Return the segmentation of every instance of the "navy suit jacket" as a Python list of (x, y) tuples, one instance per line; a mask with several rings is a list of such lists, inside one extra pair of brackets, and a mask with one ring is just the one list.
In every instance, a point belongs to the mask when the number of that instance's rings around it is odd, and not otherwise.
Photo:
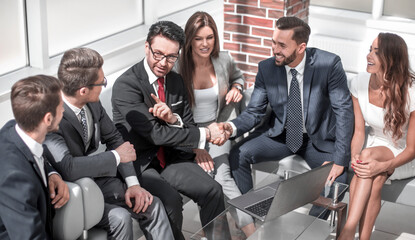
[[(334, 54), (314, 48), (307, 48), (303, 82), (303, 114), (305, 122), (305, 128), (314, 146), (321, 151), (333, 153), (333, 160), (335, 164), (348, 167), (350, 159), (350, 144), (353, 133), (354, 121), (353, 107), (345, 73), (342, 66), (340, 58)], [(288, 99), (287, 78), (285, 66), (276, 66), (274, 56), (259, 63), (259, 68), (256, 78), (255, 87), (249, 104), (247, 108), (239, 117), (232, 121), (235, 125), (237, 129), (237, 137), (248, 131), (258, 124), (266, 113), (268, 103), (272, 109), (272, 113), (266, 134), (270, 137), (275, 137), (281, 134), (284, 130), (286, 118), (286, 107)]]
[[(17, 133), (15, 129), (16, 121), (11, 119), (0, 131), (0, 154), (0, 235), (0, 239), (52, 239), (52, 220), (53, 210), (51, 206), (48, 189), (44, 184), (40, 170), (30, 150)], [(46, 175), (53, 170), (47, 161), (53, 158), (46, 147), (43, 154), (45, 161), (45, 171)]]

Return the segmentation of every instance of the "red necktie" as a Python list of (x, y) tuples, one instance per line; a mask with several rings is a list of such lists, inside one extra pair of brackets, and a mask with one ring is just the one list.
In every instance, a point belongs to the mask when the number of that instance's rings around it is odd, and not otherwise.
[[(158, 85), (158, 95), (159, 99), (163, 102), (165, 102), (164, 82), (164, 77), (161, 77), (157, 79)], [(163, 168), (164, 168), (166, 164), (165, 159), (164, 149), (161, 145), (157, 153), (157, 157), (160, 162), (160, 166)]]

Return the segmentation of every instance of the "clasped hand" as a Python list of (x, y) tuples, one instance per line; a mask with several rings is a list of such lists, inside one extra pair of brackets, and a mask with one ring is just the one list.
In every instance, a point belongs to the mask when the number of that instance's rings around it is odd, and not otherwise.
[(361, 178), (369, 178), (377, 175), (383, 172), (385, 172), (385, 168), (383, 166), (384, 162), (377, 161), (373, 159), (365, 159), (364, 161), (360, 158), (360, 154), (356, 154), (356, 155), (352, 157), (352, 162), (351, 166), (357, 176)]
[(220, 146), (224, 144), (229, 138), (232, 133), (232, 128), (229, 123), (213, 123), (208, 126), (210, 136), (209, 141), (214, 144)]

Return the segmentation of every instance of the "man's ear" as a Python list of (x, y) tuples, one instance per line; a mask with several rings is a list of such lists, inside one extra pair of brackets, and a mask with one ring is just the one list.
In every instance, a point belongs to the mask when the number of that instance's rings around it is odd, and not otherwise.
[(43, 121), (46, 125), (47, 126), (49, 127), (52, 123), (53, 121), (53, 116), (51, 112), (47, 112), (49, 113), (46, 113), (43, 119)]
[(298, 48), (298, 53), (301, 54), (305, 51), (307, 46), (306, 43), (301, 43)]
[(90, 89), (87, 87), (83, 87), (78, 90), (80, 95), (80, 96), (84, 96), (88, 94)]

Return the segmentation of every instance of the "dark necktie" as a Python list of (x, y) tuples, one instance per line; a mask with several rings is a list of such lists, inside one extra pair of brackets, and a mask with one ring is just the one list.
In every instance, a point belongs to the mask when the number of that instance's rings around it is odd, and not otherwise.
[(88, 129), (86, 117), (84, 108), (82, 108), (79, 114), (80, 114), (80, 122), (82, 126), (83, 134), (83, 138), (85, 143), (89, 142), (88, 141)]
[(296, 77), (297, 73), (296, 69), (291, 69), (292, 78), (288, 100), (287, 108), (286, 131), (286, 146), (295, 154), (301, 146), (303, 141), (303, 127), (302, 112), (301, 95), (298, 82)]
[[(164, 83), (164, 77), (161, 77), (157, 79), (158, 85), (158, 95), (159, 99), (163, 102), (165, 102), (165, 98)], [(163, 168), (164, 168), (166, 164), (165, 159), (164, 149), (161, 145), (157, 153), (157, 157), (160, 162), (160, 166)]]

